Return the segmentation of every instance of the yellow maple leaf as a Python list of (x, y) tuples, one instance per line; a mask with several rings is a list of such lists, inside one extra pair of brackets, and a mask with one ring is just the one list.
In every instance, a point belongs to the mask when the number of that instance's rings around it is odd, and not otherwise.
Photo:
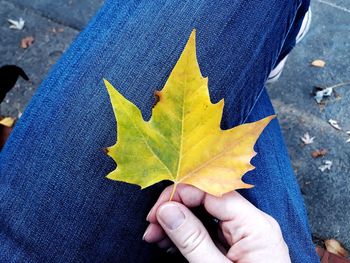
[(107, 149), (108, 155), (112, 157), (117, 164), (117, 168), (106, 176), (107, 178), (139, 185), (144, 188), (163, 180), (170, 180), (175, 183), (173, 194), (177, 184), (182, 183), (192, 185), (212, 195), (220, 196), (235, 189), (253, 187), (240, 179), (246, 172), (256, 168), (249, 163), (256, 153), (253, 148), (258, 137), (266, 126), (275, 116), (270, 116), (256, 122), (241, 125), (228, 130), (221, 130), (220, 125), (224, 103), (223, 99), (215, 104), (211, 104), (208, 88), (208, 78), (203, 78), (196, 57), (195, 31), (194, 29), (180, 57), (170, 75), (162, 91), (158, 92), (159, 102), (154, 106), (151, 119), (145, 123), (142, 117), (140, 110), (132, 103), (122, 96), (108, 81), (104, 79), (117, 121), (117, 143)]

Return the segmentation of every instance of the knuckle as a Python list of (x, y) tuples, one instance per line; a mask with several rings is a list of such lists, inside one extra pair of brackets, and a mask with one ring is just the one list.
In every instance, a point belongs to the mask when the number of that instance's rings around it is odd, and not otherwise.
[(276, 233), (281, 233), (280, 225), (279, 224), (273, 217), (269, 216), (267, 217), (267, 221), (269, 225), (270, 229)]
[(277, 245), (275, 244), (280, 244), (283, 239), (283, 237), (281, 229), (279, 223), (272, 217), (268, 215), (266, 217), (266, 230), (270, 233), (268, 236), (270, 240), (271, 243)]
[(243, 258), (244, 258), (245, 254), (246, 254), (246, 250), (244, 250), (242, 246), (234, 246), (230, 248), (230, 249), (226, 255), (231, 261), (235, 262)]
[(197, 250), (200, 245), (204, 242), (207, 237), (207, 236), (206, 232), (201, 229), (199, 229), (197, 230), (191, 231), (185, 238), (180, 247), (181, 250), (186, 254), (190, 254), (196, 250)]
[(238, 231), (232, 226), (231, 222), (226, 222), (222, 224), (221, 228), (225, 237), (226, 237), (227, 241), (229, 245), (232, 245), (237, 241), (236, 238), (233, 237), (236, 236)]

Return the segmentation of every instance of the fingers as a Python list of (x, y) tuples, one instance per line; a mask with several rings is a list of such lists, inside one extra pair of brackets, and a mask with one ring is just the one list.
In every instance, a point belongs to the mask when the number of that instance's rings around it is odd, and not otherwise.
[[(192, 186), (183, 184), (178, 184), (175, 194), (172, 201), (175, 201), (183, 204), (188, 207), (194, 207), (199, 206), (203, 204), (209, 214), (221, 221), (227, 221), (232, 220), (236, 218), (243, 219), (248, 215), (260, 211), (238, 193), (234, 191), (226, 194), (221, 197), (217, 197), (207, 194), (200, 190)], [(169, 200), (172, 190), (173, 186), (169, 186), (163, 191), (155, 205), (151, 208), (149, 215), (147, 216), (147, 220), (152, 223), (157, 223), (156, 212), (159, 206)]]
[(144, 235), (143, 236), (143, 240), (150, 243), (157, 243), (160, 248), (167, 248), (171, 247), (172, 243), (171, 241), (166, 235), (163, 229), (162, 228), (159, 224), (155, 224), (151, 223), (150, 224), (145, 231)]
[(243, 197), (236, 191), (232, 191), (223, 195), (222, 197), (217, 197), (207, 194), (205, 196), (203, 204), (208, 213), (212, 215), (220, 221), (233, 221), (231, 220), (239, 221), (243, 221), (247, 219), (250, 215), (256, 213), (260, 213), (258, 209)]
[[(245, 225), (246, 218), (251, 216), (253, 214), (259, 213), (258, 209), (257, 209), (239, 194), (235, 192), (228, 193), (220, 198), (209, 195), (198, 189), (192, 186), (183, 184), (179, 184), (173, 197), (173, 201), (181, 203), (188, 207), (193, 207), (203, 205), (210, 214), (220, 220), (224, 236), (230, 246), (232, 245), (244, 236), (243, 231), (233, 231), (234, 229), (238, 229), (240, 225), (232, 226), (232, 223), (238, 223), (241, 225)], [(147, 219), (152, 224), (159, 224), (156, 216), (156, 212), (159, 207), (166, 202), (168, 202), (173, 188), (173, 186), (168, 186), (162, 193), (157, 201), (148, 214)], [(165, 233), (157, 229), (154, 234), (153, 232), (154, 227), (152, 227), (147, 234), (151, 236), (145, 238), (145, 241), (152, 242), (158, 242), (166, 237)]]
[(167, 237), (165, 238), (159, 242), (157, 244), (159, 248), (167, 249), (171, 247), (172, 245), (173, 247), (173, 244), (171, 240)]
[(156, 212), (156, 216), (157, 220), (167, 235), (172, 241), (188, 261), (192, 263), (203, 262), (230, 262), (218, 249), (213, 242), (204, 226), (192, 213), (188, 208), (181, 204), (176, 202), (165, 202), (159, 206)]
[[(160, 245), (169, 245), (169, 241), (162, 241), (168, 236), (190, 262), (214, 262), (219, 258), (218, 262), (227, 262), (227, 260), (237, 261), (238, 259), (245, 262), (258, 262), (260, 258), (277, 258), (272, 262), (290, 262), (288, 248), (285, 243), (279, 226), (276, 220), (266, 214), (255, 207), (238, 193), (234, 191), (226, 194), (219, 198), (208, 194), (192, 186), (179, 184), (171, 203), (169, 200), (173, 186), (167, 187), (163, 192), (147, 217), (152, 226), (149, 230), (148, 236), (145, 240), (151, 242), (156, 242)], [(202, 224), (190, 211), (187, 207), (191, 207), (204, 205), (207, 212), (220, 221), (219, 227), (222, 231), (221, 240), (224, 238), (230, 248), (227, 257), (216, 247)], [(222, 247), (224, 252), (226, 247)], [(165, 210), (166, 206), (170, 209)]]
[(230, 221), (221, 221), (219, 225), (220, 225), (221, 232), (228, 245), (231, 246), (248, 235), (249, 231), (249, 230), (244, 222), (241, 222), (236, 220), (232, 220)]
[[(171, 201), (175, 201), (183, 204), (188, 207), (195, 207), (201, 205), (203, 202), (205, 194), (204, 192), (194, 187), (189, 185), (179, 184)], [(168, 201), (169, 201), (173, 187), (173, 185), (166, 187), (163, 191), (155, 204), (150, 211), (146, 219), (148, 221), (152, 223), (157, 223), (156, 212), (159, 206), (164, 203)]]
[[(247, 255), (252, 249), (252, 244), (251, 240), (248, 239), (250, 238), (244, 238), (232, 246), (227, 253), (226, 256), (228, 258), (233, 262), (239, 261), (241, 259), (247, 257)], [(250, 258), (251, 261), (249, 262), (257, 262), (260, 260), (255, 258)]]
[(143, 236), (143, 240), (144, 240), (151, 243), (157, 243), (165, 239), (166, 237), (166, 235), (164, 231), (160, 225), (151, 223), (147, 228)]
[(242, 239), (238, 242), (233, 245), (229, 250), (225, 256), (234, 262), (242, 261), (247, 262), (262, 262), (262, 259), (268, 260), (266, 262), (290, 263), (290, 260), (288, 248), (284, 241), (276, 243), (273, 245), (269, 245), (271, 244), (266, 245), (266, 242), (256, 242), (256, 238), (252, 236), (247, 236)]

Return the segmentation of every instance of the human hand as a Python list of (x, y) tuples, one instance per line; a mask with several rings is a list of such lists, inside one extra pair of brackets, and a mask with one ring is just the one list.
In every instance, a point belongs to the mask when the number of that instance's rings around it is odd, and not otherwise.
[[(208, 262), (212, 263), (221, 262), (252, 263), (260, 262), (279, 263), (285, 263), (290, 262), (288, 248), (283, 239), (279, 225), (275, 219), (258, 209), (235, 191), (226, 194), (221, 198), (215, 197), (204, 192), (192, 186), (179, 184), (172, 201), (168, 201), (172, 190), (173, 186), (169, 186), (163, 191), (158, 200), (148, 214), (147, 219), (150, 223), (145, 232), (143, 239), (148, 242), (155, 243), (164, 248), (169, 247), (174, 244), (188, 261), (192, 263), (202, 262), (203, 263)], [(203, 205), (208, 213), (219, 220), (218, 238), (221, 242), (216, 245), (201, 222), (188, 208), (194, 207)]]

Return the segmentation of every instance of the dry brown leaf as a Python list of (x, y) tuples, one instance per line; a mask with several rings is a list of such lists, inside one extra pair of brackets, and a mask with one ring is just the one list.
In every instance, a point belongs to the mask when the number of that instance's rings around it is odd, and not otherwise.
[(326, 62), (320, 59), (318, 59), (311, 62), (311, 64), (312, 66), (316, 67), (321, 68), (325, 67), (326, 63)]
[(325, 245), (328, 252), (338, 255), (342, 257), (346, 257), (348, 256), (348, 252), (340, 243), (340, 242), (334, 239), (328, 239), (330, 240), (325, 240)]
[(0, 116), (0, 125), (7, 127), (12, 127), (15, 121), (14, 119), (10, 117), (6, 117), (2, 118)]
[(32, 36), (28, 36), (24, 38), (21, 41), (21, 48), (25, 49), (31, 46), (34, 42), (34, 37)]
[(13, 118), (9, 117), (2, 118), (0, 115), (0, 150), (1, 150), (7, 139), (12, 131), (15, 121)]
[(322, 157), (326, 155), (327, 154), (327, 150), (325, 149), (318, 149), (320, 150), (316, 150), (311, 153), (311, 156), (314, 158)]

